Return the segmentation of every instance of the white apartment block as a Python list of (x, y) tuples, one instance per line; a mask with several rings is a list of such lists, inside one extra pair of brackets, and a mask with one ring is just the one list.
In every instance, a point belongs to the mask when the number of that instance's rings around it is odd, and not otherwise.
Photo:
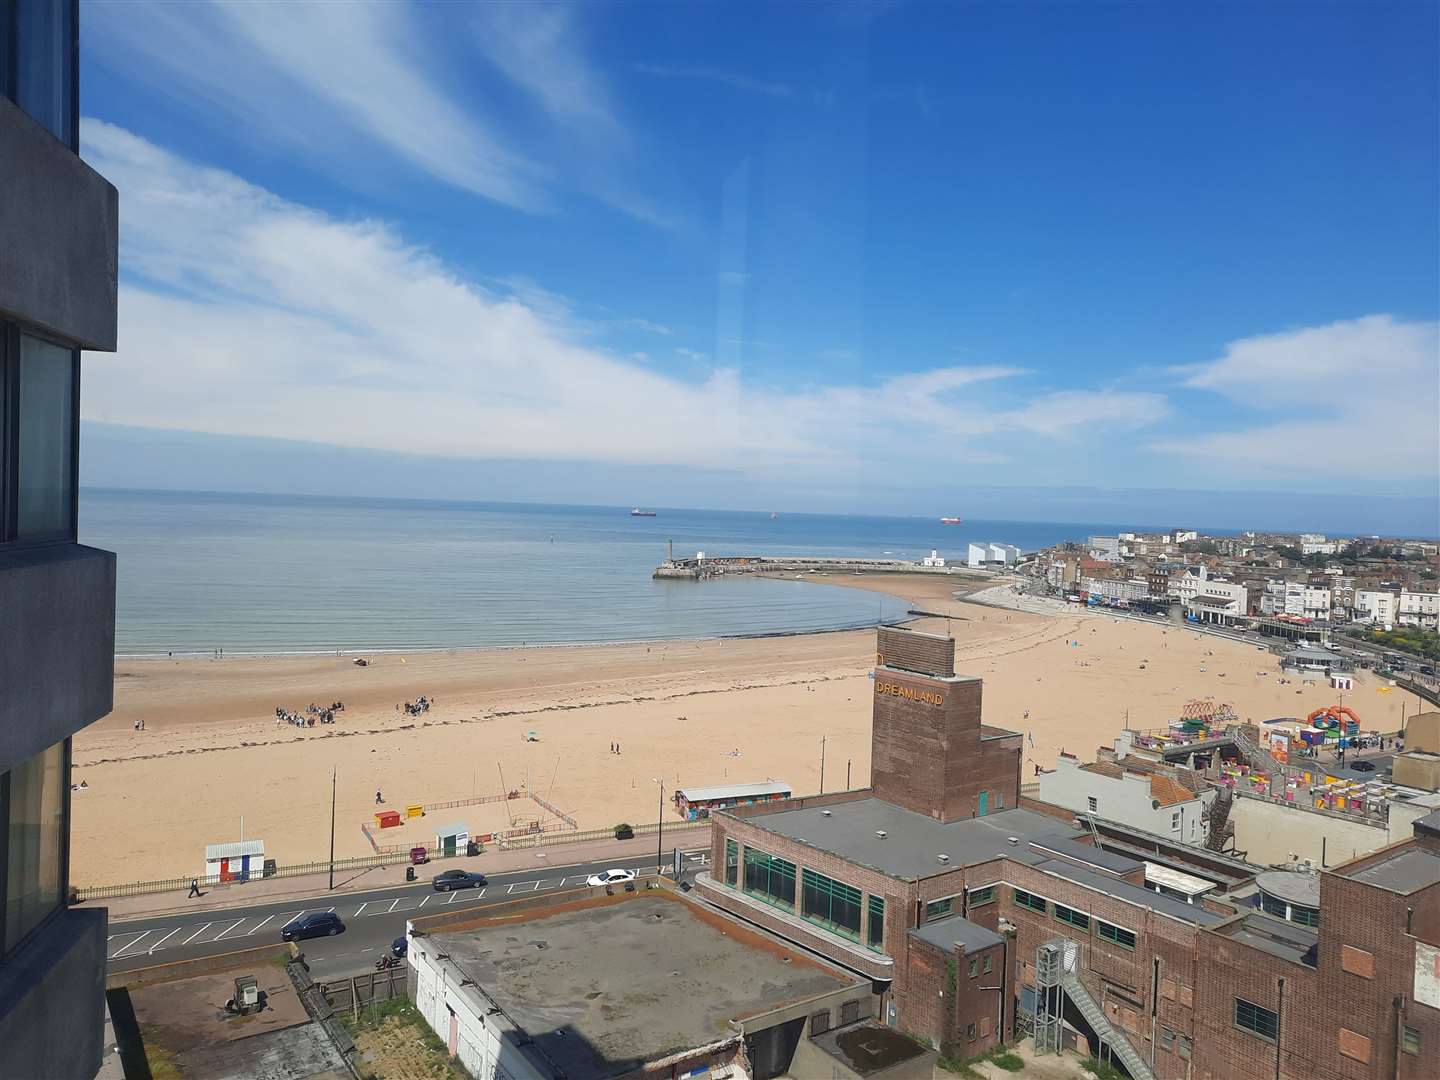
[(1440, 593), (1424, 593), (1402, 590), (1398, 598), (1396, 620), (1400, 625), (1415, 626), (1433, 630), (1440, 629)]
[(1332, 601), (1332, 593), (1330, 587), (1309, 585), (1303, 587), (1302, 598), (1302, 613), (1306, 618), (1327, 620), (1331, 617)]
[(1359, 589), (1355, 593), (1354, 620), (1382, 627), (1391, 627), (1396, 624), (1398, 613), (1398, 595), (1391, 591)]
[(1091, 595), (1113, 600), (1128, 602), (1143, 599), (1147, 596), (1148, 588), (1144, 581), (1100, 578), (1085, 578), (1082, 582), (1082, 588)]

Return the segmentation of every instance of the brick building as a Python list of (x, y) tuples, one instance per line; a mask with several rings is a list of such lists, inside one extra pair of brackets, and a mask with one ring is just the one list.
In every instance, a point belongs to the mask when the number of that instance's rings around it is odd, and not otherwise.
[(1069, 1045), (1105, 1056), (1137, 1078), (1420, 1078), (1440, 1045), (1440, 816), (1418, 821), (1415, 838), (1322, 874), (1317, 908), (1266, 905), (1252, 876), (1227, 873), (1197, 902), (1162, 893), (1149, 876), (1165, 857), (1114, 841), (1116, 825), (1098, 831), (1065, 811), (1019, 798), (1020, 735), (982, 724), (982, 682), (953, 673), (953, 641), (906, 631), (881, 630), (875, 674), (874, 788), (723, 811), (713, 817), (711, 870), (696, 877), (704, 900), (870, 979), (880, 1019), (963, 1058), (1033, 1029), (1041, 1046)]

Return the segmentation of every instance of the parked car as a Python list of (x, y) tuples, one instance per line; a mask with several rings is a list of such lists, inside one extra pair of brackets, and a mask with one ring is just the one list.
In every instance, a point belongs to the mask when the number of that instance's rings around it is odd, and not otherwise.
[(593, 875), (587, 878), (587, 886), (601, 886), (625, 883), (634, 881), (638, 875), (635, 870), (612, 868), (600, 874)]
[(284, 925), (281, 929), (282, 941), (304, 940), (308, 938), (337, 935), (347, 929), (338, 915), (332, 912), (317, 912), (301, 916)]
[(1359, 771), (1374, 771), (1375, 766), (1372, 762), (1365, 760), (1357, 760), (1351, 764), (1350, 768)]
[(408, 952), (408, 939), (405, 935), (401, 935), (393, 940), (390, 946), (390, 951), (391, 955), (397, 958), (404, 958)]
[(451, 869), (437, 875), (431, 880), (435, 890), (442, 891), (474, 887), (484, 887), (487, 883), (487, 878), (483, 873), (473, 872), (457, 869)]

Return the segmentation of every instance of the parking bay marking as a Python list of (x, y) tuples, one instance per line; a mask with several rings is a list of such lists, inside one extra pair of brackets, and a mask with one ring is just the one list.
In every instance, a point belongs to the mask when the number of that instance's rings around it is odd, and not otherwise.
[(110, 958), (115, 959), (119, 958), (132, 947), (155, 931), (144, 931), (135, 938), (113, 954)]
[(163, 946), (164, 942), (179, 932), (182, 927), (176, 927), (158, 941), (151, 945), (147, 953), (152, 954)]
[(223, 931), (218, 934), (213, 940), (217, 942), (222, 939), (225, 935), (245, 921), (245, 917), (237, 920)]

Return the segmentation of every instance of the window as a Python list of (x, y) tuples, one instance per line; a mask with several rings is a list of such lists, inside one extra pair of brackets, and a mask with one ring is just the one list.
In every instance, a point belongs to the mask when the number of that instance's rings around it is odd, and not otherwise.
[(1172, 831), (1180, 831), (1181, 825), (1181, 813), (1177, 812), (1173, 812), (1171, 820), (1171, 827)]
[(972, 908), (995, 902), (996, 897), (996, 886), (987, 886), (970, 890), (968, 894), (968, 905)]
[(1053, 908), (1053, 915), (1056, 920), (1072, 925), (1078, 929), (1088, 931), (1090, 924), (1090, 919), (1088, 915), (1060, 904), (1056, 903)]
[(976, 1038), (976, 1027), (974, 1023), (967, 1024), (967, 1040), (973, 1042)]
[(1421, 1033), (1419, 1028), (1406, 1025), (1402, 1025), (1402, 1049), (1404, 1053), (1415, 1055), (1420, 1054)]
[(982, 966), (982, 973), (988, 974), (992, 972), (993, 964), (993, 956), (988, 954), (984, 956)]
[(926, 903), (925, 914), (926, 921), (952, 914), (954, 906), (954, 897), (948, 897)]
[(761, 900), (793, 911), (795, 900), (795, 864), (748, 847), (744, 855), (744, 890)]
[(1177, 1053), (1180, 1058), (1187, 1060), (1191, 1058), (1193, 1050), (1193, 1042), (1190, 1037), (1182, 1035), (1178, 1035)]
[(1098, 925), (1097, 932), (1099, 937), (1112, 942), (1127, 949), (1134, 949), (1136, 941), (1136, 935), (1131, 931), (1097, 919)]
[(19, 0), (18, 4), (0, 4), (1, 19), (14, 12), (14, 94), (16, 104), (74, 151), (76, 147), (75, 131), (74, 62), (75, 32), (73, 6), (66, 0), (57, 3)]
[(828, 1009), (823, 1011), (817, 1012), (811, 1015), (810, 1020), (810, 1035), (812, 1038), (825, 1033), (830, 1030), (830, 1013)]
[(1269, 1041), (1276, 1041), (1278, 1030), (1278, 1016), (1274, 1011), (1267, 1009), (1241, 998), (1236, 997), (1234, 1004), (1234, 1022), (1236, 1026), (1253, 1033)]
[(883, 949), (885, 902), (883, 896), (871, 895), (868, 899), (867, 947), (878, 951)]
[(1286, 917), (1287, 907), (1286, 903), (1282, 900), (1267, 894), (1261, 893), (1261, 909), (1267, 913), (1283, 918), (1282, 919)]
[(978, 958), (973, 957), (969, 960), (968, 969), (968, 977), (972, 979), (978, 977), (979, 971)]
[(1317, 928), (1320, 924), (1320, 913), (1317, 909), (1299, 906), (1291, 906), (1291, 921), (1300, 924)]
[(732, 887), (737, 884), (738, 876), (738, 844), (733, 840), (727, 838), (725, 842), (725, 884)]
[(1047, 911), (1047, 903), (1045, 899), (1017, 888), (1013, 890), (1015, 904), (1043, 914)]
[(861, 928), (861, 891), (853, 887), (806, 869), (802, 875), (803, 884), (802, 915), (811, 921), (853, 940), (859, 941)]
[(1004, 808), (1004, 794), (1003, 790), (997, 790), (994, 794), (994, 801), (995, 809), (999, 810)]
[(1087, 798), (1088, 811), (1093, 812), (1098, 810), (1098, 798), (1091, 796)]
[(1175, 1034), (1173, 1030), (1167, 1027), (1161, 1027), (1161, 1047), (1165, 1050), (1173, 1050), (1175, 1038)]
[(75, 464), (76, 436), (75, 410), (79, 352), (20, 332), (13, 326), (0, 325), (0, 540), (42, 541), (74, 539)]
[(59, 742), (0, 776), (0, 811), (7, 827), (4, 869), (3, 953), (8, 953), (47, 916), (62, 905), (61, 870), (64, 839), (65, 761), (67, 744)]

